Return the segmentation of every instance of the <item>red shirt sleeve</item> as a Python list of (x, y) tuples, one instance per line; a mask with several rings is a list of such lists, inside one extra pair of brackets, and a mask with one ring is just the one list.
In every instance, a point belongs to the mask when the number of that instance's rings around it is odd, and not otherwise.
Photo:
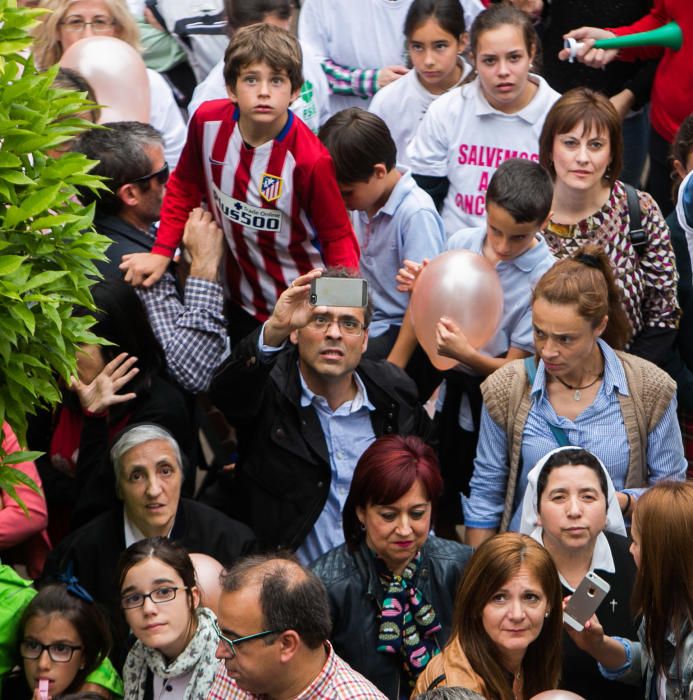
[(205, 177), (201, 147), (202, 120), (198, 116), (201, 110), (197, 109), (191, 120), (188, 130), (188, 135), (177, 166), (168, 181), (161, 211), (160, 225), (151, 252), (172, 258), (183, 236), (185, 225), (192, 209), (201, 205), (204, 194)]
[(323, 260), (328, 267), (341, 266), (355, 270), (359, 269), (360, 248), (337, 184), (333, 162), (326, 151), (317, 158), (309, 176), (306, 192), (305, 208), (316, 230), (321, 249)]
[[(42, 531), (47, 527), (48, 517), (46, 502), (44, 496), (23, 485), (16, 485), (15, 489), (18, 497), (23, 501), (29, 512), (28, 518), (17, 502), (5, 492), (1, 492), (3, 505), (0, 511), (0, 550), (12, 547), (24, 541), (31, 536)], [(5, 422), (2, 427), (3, 433), (2, 447), (7, 455), (21, 450), (15, 435), (9, 425)], [(41, 481), (34, 462), (25, 462), (12, 466), (27, 475), (40, 487)]]
[[(618, 36), (622, 36), (654, 30), (670, 22), (673, 19), (666, 13), (664, 0), (657, 0), (649, 13), (631, 25), (607, 29)], [(652, 46), (650, 47), (638, 47), (619, 50), (618, 59), (627, 61), (656, 59), (660, 58), (665, 48), (658, 46)]]

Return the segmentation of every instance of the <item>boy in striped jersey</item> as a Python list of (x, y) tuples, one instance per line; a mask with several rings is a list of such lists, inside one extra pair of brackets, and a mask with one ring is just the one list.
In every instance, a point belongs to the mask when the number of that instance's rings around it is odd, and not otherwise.
[(226, 264), (228, 290), (238, 324), (230, 329), (242, 335), (268, 318), (279, 295), (295, 278), (317, 267), (332, 266), (358, 267), (359, 248), (337, 185), (332, 162), (328, 152), (310, 130), (287, 109), (301, 88), (301, 49), (296, 39), (284, 30), (264, 23), (243, 28), (234, 35), (225, 56), (224, 77), (231, 100), (216, 100), (201, 104), (191, 120), (186, 143), (178, 165), (168, 183), (162, 209), (161, 224), (151, 253), (124, 256), (121, 267), (128, 282), (150, 286), (162, 276), (180, 241), (189, 212), (204, 200), (225, 234), (229, 249)]

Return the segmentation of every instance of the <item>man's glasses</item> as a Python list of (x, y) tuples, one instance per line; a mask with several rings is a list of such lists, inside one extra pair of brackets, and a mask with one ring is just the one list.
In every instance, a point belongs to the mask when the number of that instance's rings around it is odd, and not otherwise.
[(363, 335), (365, 325), (356, 319), (347, 316), (335, 318), (331, 316), (320, 314), (316, 314), (310, 319), (306, 325), (312, 329), (326, 333), (332, 324), (336, 323), (343, 334), (357, 336)]
[(135, 183), (146, 182), (154, 178), (156, 178), (159, 184), (163, 185), (168, 181), (170, 172), (168, 163), (164, 163), (164, 166), (159, 170), (144, 176), (130, 180), (131, 184)]
[(63, 643), (57, 643), (45, 645), (31, 639), (25, 639), (20, 644), (20, 654), (22, 658), (32, 660), (38, 659), (42, 654), (44, 650), (47, 650), (50, 658), (53, 662), (66, 663), (70, 661), (75, 651), (84, 648), (81, 646), (76, 646)]
[(149, 598), (153, 603), (158, 604), (168, 602), (175, 599), (178, 590), (188, 590), (188, 587), (178, 587), (166, 586), (154, 590), (149, 593), (134, 593), (121, 597), (121, 605), (123, 609), (132, 609), (144, 606), (145, 599)]
[(224, 645), (231, 659), (236, 658), (236, 646), (247, 641), (264, 637), (273, 634), (278, 634), (279, 630), (268, 630), (238, 638), (234, 640), (228, 639), (221, 631), (216, 622), (213, 622), (214, 629), (218, 637)]
[(87, 26), (91, 26), (92, 32), (96, 34), (100, 34), (108, 32), (115, 24), (114, 20), (103, 17), (97, 17), (90, 21), (86, 21), (80, 17), (71, 17), (58, 23), (68, 31), (76, 33), (83, 32)]

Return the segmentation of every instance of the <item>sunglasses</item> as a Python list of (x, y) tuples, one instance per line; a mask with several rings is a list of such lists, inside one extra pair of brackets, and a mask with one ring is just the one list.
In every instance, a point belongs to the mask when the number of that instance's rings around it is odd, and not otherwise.
[(168, 163), (165, 162), (162, 168), (159, 170), (144, 176), (134, 179), (129, 182), (132, 184), (142, 182), (146, 182), (154, 178), (156, 178), (159, 184), (163, 185), (168, 181), (170, 173), (169, 167)]

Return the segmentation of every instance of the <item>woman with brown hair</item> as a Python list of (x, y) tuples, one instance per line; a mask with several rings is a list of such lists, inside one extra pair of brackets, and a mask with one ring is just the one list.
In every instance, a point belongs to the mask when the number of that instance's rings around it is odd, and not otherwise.
[(608, 97), (586, 88), (576, 88), (564, 94), (549, 111), (540, 136), (540, 162), (550, 173), (554, 181), (553, 212), (544, 233), (549, 250), (560, 259), (572, 255), (583, 245), (596, 244), (602, 247), (609, 258), (617, 285), (622, 292), (622, 301), (630, 326), (631, 336), (628, 351), (658, 364), (667, 358), (676, 336), (679, 308), (676, 293), (677, 280), (675, 259), (668, 228), (659, 208), (650, 194), (636, 190), (618, 179), (623, 163), (622, 122)]
[(539, 693), (556, 687), (560, 675), (562, 622), (561, 589), (557, 570), (547, 550), (527, 536), (514, 533), (505, 533), (483, 543), (472, 557), (465, 570), (456, 598), (451, 639), (441, 654), (433, 658), (419, 677), (415, 692), (419, 693), (441, 685), (465, 687), (490, 700), (526, 700)]
[(637, 642), (607, 636), (595, 615), (590, 619), (581, 633), (567, 630), (577, 644), (600, 662), (600, 670), (606, 677), (638, 685), (645, 679), (645, 698), (689, 698), (693, 689), (693, 558), (690, 553), (693, 536), (693, 482), (667, 482), (654, 486), (640, 499), (633, 520), (631, 553), (638, 568), (633, 595), (634, 612), (642, 617)]
[(675, 383), (665, 372), (641, 358), (619, 351), (629, 339), (629, 327), (608, 259), (598, 246), (585, 246), (575, 257), (558, 261), (539, 281), (533, 293), (532, 310), (536, 357), (510, 362), (482, 383), (484, 406), (469, 499), (463, 499), (468, 543), (474, 545), (493, 535), (496, 529), (519, 529), (521, 504), (531, 467), (556, 446), (573, 445), (589, 450), (604, 462), (616, 489), (620, 507), (627, 518), (643, 489), (661, 479), (684, 479), (686, 465), (676, 413)]

